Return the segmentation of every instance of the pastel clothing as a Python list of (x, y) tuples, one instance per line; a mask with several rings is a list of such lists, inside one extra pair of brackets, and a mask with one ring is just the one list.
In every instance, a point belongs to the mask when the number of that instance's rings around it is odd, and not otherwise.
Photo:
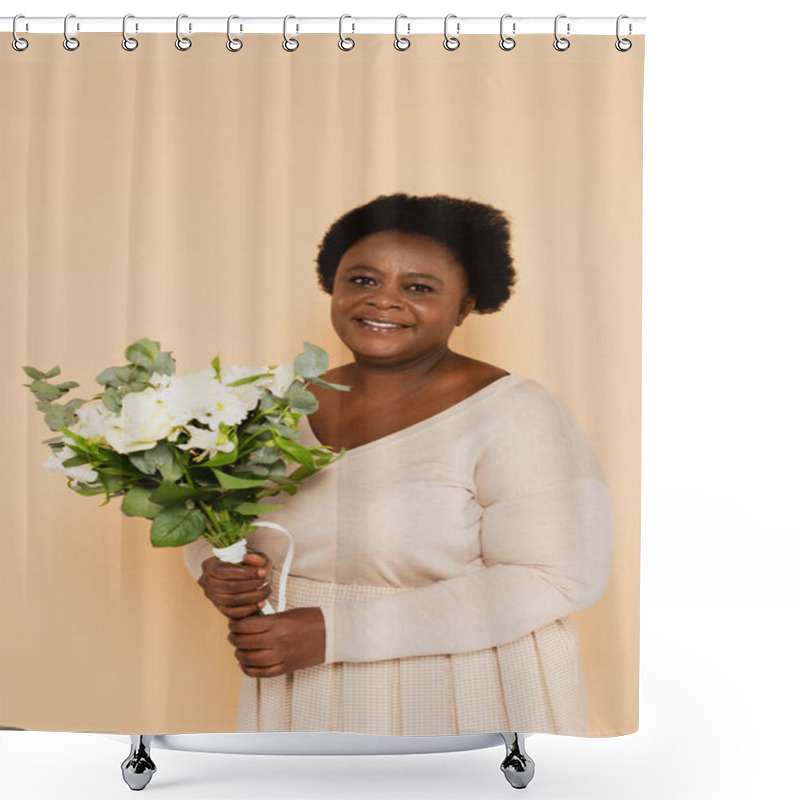
[[(270, 678), (243, 677), (236, 731), (331, 731), (385, 735), (441, 735), (515, 731), (586, 735), (587, 716), (581, 645), (569, 616), (597, 602), (607, 585), (614, 551), (614, 509), (602, 469), (589, 442), (559, 397), (541, 383), (511, 372), (449, 408), (408, 427), (346, 451), (343, 458), (301, 483), (297, 493), (263, 499), (283, 506), (263, 518), (284, 525), (294, 537), (295, 551), (287, 584), (287, 607), (320, 606), (326, 624), (325, 663)], [(251, 547), (267, 554), (279, 570), (289, 544), (280, 531), (261, 527), (247, 538)], [(201, 538), (183, 548), (187, 566), (196, 579), (212, 548)], [(306, 447), (320, 446), (306, 417), (302, 416), (298, 441)]]

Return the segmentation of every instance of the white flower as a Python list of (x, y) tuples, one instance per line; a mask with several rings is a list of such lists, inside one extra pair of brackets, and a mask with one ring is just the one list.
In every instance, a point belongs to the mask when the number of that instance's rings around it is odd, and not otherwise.
[(91, 404), (85, 404), (75, 411), (79, 421), (70, 428), (77, 434), (95, 443), (106, 444), (105, 433), (107, 428), (116, 417), (114, 413), (105, 407), (101, 399)]
[(155, 388), (164, 387), (168, 387), (175, 376), (172, 374), (153, 372), (148, 383)]
[(165, 389), (148, 388), (140, 392), (130, 392), (123, 397), (120, 413), (110, 420), (105, 432), (105, 436), (110, 445), (119, 453), (127, 453), (150, 449), (156, 445), (159, 440), (166, 438), (172, 433), (176, 424), (166, 404)]
[(279, 366), (273, 370), (274, 374), (273, 378), (269, 379), (267, 386), (272, 394), (278, 397), (283, 398), (295, 378), (294, 368), (292, 362), (287, 362)]
[(172, 376), (170, 383), (159, 390), (163, 392), (165, 406), (171, 417), (173, 425), (184, 426), (191, 421), (208, 424), (217, 429), (219, 422), (239, 417), (241, 402), (231, 389), (226, 388), (217, 380), (213, 369), (207, 368), (202, 370), (193, 371), (181, 376)]
[[(257, 406), (266, 387), (265, 382), (272, 380), (266, 377), (238, 386), (227, 386), (228, 391), (237, 395), (248, 412)], [(221, 372), (221, 382), (226, 385), (249, 376), (269, 371), (267, 367), (257, 369), (246, 366), (233, 365), (227, 369)]]
[(64, 475), (68, 478), (73, 479), (81, 483), (93, 483), (97, 478), (97, 472), (91, 468), (88, 464), (66, 468), (63, 466), (63, 462), (75, 456), (76, 452), (66, 444), (65, 445), (53, 451), (50, 457), (43, 462), (43, 466)]
[(215, 456), (218, 452), (231, 452), (234, 448), (234, 442), (227, 439), (227, 435), (216, 430), (207, 430), (199, 428), (188, 423), (185, 427), (191, 435), (191, 439), (183, 444), (178, 444), (177, 447), (186, 450), (196, 448), (204, 450), (195, 460), (201, 460), (206, 458)]

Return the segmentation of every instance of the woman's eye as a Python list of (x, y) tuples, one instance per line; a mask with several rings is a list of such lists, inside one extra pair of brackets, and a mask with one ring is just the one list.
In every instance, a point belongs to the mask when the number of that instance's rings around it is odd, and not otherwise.
[[(412, 284), (411, 287), (420, 287), (427, 292), (433, 291), (431, 287), (427, 285), (423, 284)], [(370, 280), (371, 282), (372, 278), (365, 276), (354, 276), (350, 281), (354, 282), (362, 280)], [(356, 285), (365, 285), (360, 283), (359, 283)]]

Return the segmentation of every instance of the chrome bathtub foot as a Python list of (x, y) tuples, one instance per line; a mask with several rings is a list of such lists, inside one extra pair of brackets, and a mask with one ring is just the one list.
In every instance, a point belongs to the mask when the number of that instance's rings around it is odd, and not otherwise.
[(522, 789), (526, 787), (534, 777), (535, 769), (535, 764), (525, 750), (524, 743), (524, 738), (521, 733), (501, 733), (506, 746), (506, 756), (500, 767), (510, 785), (514, 788)]
[(154, 735), (130, 735), (131, 743), (131, 749), (128, 756), (121, 766), (123, 778), (132, 790), (142, 790), (147, 786), (156, 770), (156, 766), (150, 756), (150, 744)]

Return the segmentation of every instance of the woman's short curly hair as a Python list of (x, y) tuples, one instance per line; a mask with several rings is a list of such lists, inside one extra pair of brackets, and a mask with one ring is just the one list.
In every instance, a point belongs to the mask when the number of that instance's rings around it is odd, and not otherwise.
[(483, 314), (498, 311), (510, 296), (516, 277), (510, 252), (509, 222), (504, 213), (495, 207), (468, 199), (457, 198), (441, 194), (419, 196), (398, 193), (390, 195), (382, 195), (363, 205), (350, 210), (330, 226), (319, 246), (316, 259), (318, 282), (326, 293), (333, 294), (334, 278), (341, 258), (348, 249), (362, 238), (380, 231), (393, 230), (430, 237), (448, 248), (465, 270), (469, 293), (477, 300), (473, 311)]

